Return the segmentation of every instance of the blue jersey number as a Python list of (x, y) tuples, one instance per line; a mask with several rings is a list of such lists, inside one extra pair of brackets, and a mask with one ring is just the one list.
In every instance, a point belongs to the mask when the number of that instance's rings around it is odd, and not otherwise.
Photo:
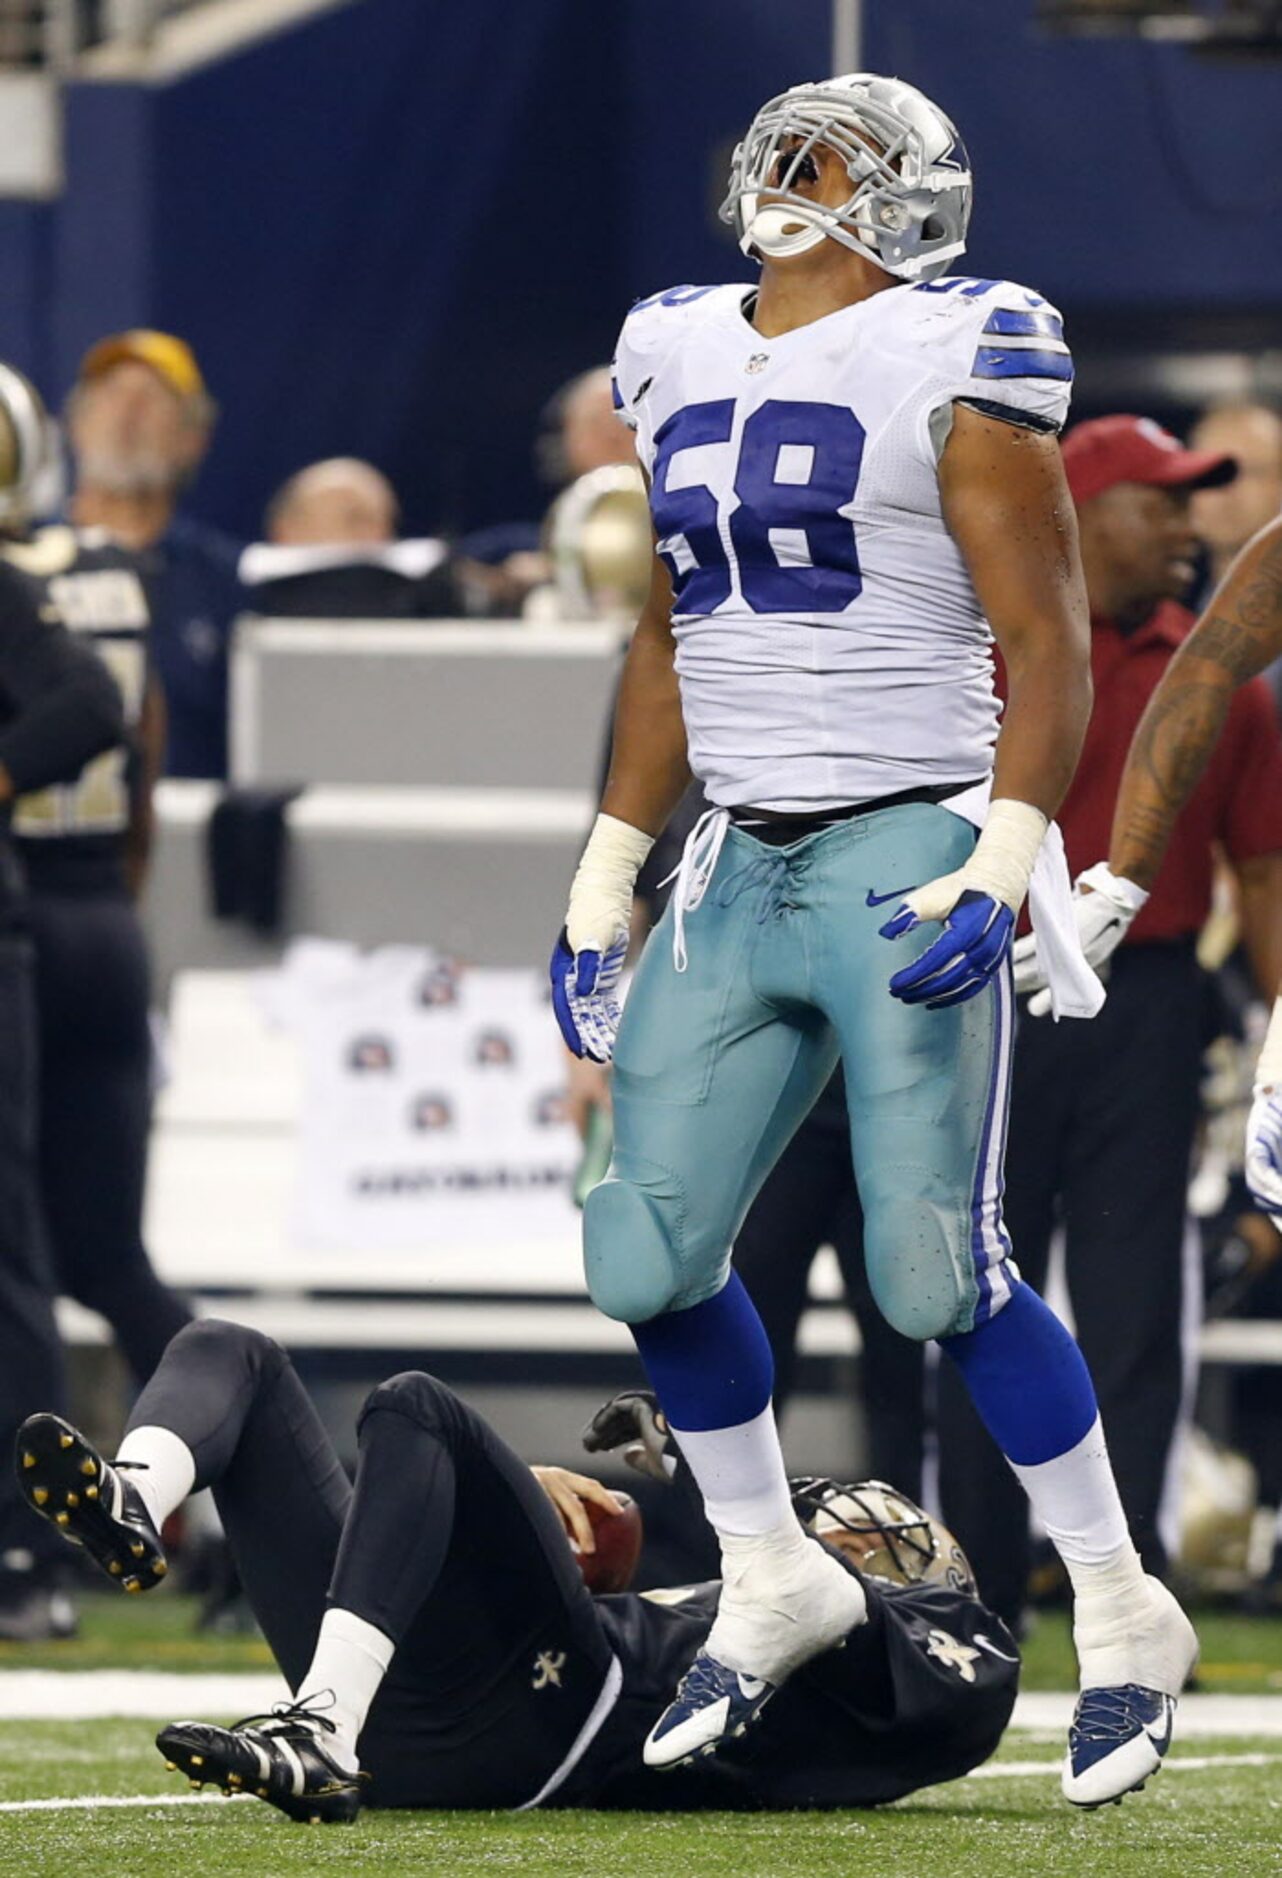
[[(853, 501), (859, 478), (866, 432), (850, 408), (821, 402), (769, 400), (745, 422), (733, 486), (739, 502), (730, 517), (729, 528), (743, 601), (758, 614), (841, 612), (860, 595), (862, 584), (853, 523), (839, 512)], [(684, 614), (709, 614), (731, 596), (731, 565), (719, 528), (716, 496), (704, 483), (670, 488), (671, 461), (678, 451), (730, 441), (735, 401), (721, 400), (689, 405), (674, 413), (656, 433), (651, 507), (659, 539), (684, 538), (684, 552), (661, 551), (672, 577), (676, 610)]]
[(675, 412), (656, 432), (650, 509), (659, 539), (684, 537), (684, 553), (662, 552), (669, 571), (679, 612), (709, 614), (730, 596), (732, 585), (728, 557), (719, 533), (716, 497), (705, 484), (668, 487), (673, 455), (703, 445), (728, 443), (733, 426), (734, 399), (694, 403)]

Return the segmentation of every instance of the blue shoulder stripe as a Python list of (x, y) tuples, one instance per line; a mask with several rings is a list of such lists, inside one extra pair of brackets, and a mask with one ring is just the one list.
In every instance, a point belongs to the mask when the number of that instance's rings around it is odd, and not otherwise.
[(1072, 382), (1074, 370), (1071, 358), (1067, 353), (1028, 348), (1006, 350), (996, 346), (980, 345), (972, 367), (972, 377), (984, 379), (1024, 378), (1045, 378)]
[(983, 330), (985, 334), (1007, 337), (1040, 337), (1057, 340), (1063, 340), (1063, 325), (1060, 317), (1048, 311), (1033, 311), (999, 308), (993, 312)]

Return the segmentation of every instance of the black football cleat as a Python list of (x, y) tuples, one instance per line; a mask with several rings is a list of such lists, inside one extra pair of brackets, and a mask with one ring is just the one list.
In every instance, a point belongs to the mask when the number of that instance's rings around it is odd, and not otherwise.
[(162, 1543), (141, 1498), (124, 1471), (106, 1462), (80, 1432), (56, 1415), (43, 1413), (31, 1417), (19, 1428), (14, 1459), (21, 1492), (34, 1510), (58, 1529), (69, 1542), (81, 1546), (102, 1570), (126, 1591), (136, 1593), (152, 1588), (165, 1576), (168, 1568)]
[(332, 1729), (331, 1721), (300, 1703), (282, 1705), (271, 1715), (250, 1717), (228, 1728), (195, 1721), (174, 1722), (157, 1734), (156, 1744), (170, 1769), (185, 1771), (193, 1788), (212, 1782), (227, 1795), (243, 1794), (263, 1799), (297, 1822), (311, 1824), (346, 1824), (355, 1820), (360, 1810), (367, 1776), (347, 1770), (331, 1758), (317, 1736), (316, 1729)]

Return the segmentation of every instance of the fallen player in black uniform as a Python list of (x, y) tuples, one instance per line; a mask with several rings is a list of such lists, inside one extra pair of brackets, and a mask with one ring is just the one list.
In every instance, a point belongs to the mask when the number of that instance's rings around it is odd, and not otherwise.
[[(445, 1384), (413, 1371), (375, 1388), (361, 1413), (356, 1481), (351, 1486), (287, 1355), (265, 1336), (232, 1324), (204, 1320), (179, 1332), (135, 1405), (117, 1461), (108, 1463), (56, 1416), (33, 1416), (19, 1433), (16, 1466), (27, 1499), (131, 1592), (145, 1590), (165, 1573), (160, 1525), (188, 1491), (211, 1486), (250, 1602), (296, 1701), (231, 1729), (180, 1721), (157, 1736), (162, 1753), (195, 1781), (259, 1795), (299, 1821), (351, 1821), (363, 1805), (409, 1808), (627, 1807), (668, 1810), (833, 1807), (875, 1804), (963, 1774), (992, 1754), (1009, 1720), (1020, 1668), (1016, 1644), (977, 1599), (967, 1563), (944, 1530), (888, 1489), (801, 1483), (798, 1516), (838, 1550), (864, 1589), (866, 1614), (841, 1647), (814, 1659), (782, 1688), (748, 1738), (687, 1770), (648, 1771), (640, 1745), (709, 1631), (721, 1589), (717, 1582), (660, 1592), (592, 1596), (567, 1536), (594, 1505), (606, 1514), (618, 1505), (602, 1484), (558, 1469), (532, 1471)], [(648, 1398), (630, 1395), (606, 1406), (585, 1437), (593, 1448), (629, 1447), (666, 1472)]]

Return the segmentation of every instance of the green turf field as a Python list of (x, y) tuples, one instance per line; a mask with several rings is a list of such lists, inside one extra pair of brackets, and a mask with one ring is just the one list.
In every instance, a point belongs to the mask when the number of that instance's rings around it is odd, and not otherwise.
[[(876, 1873), (878, 1878), (1000, 1878), (1227, 1878), (1282, 1872), (1282, 1741), (1181, 1741), (1172, 1764), (1145, 1792), (1099, 1814), (1076, 1816), (1057, 1797), (1052, 1743), (1015, 1738), (1002, 1752), (1012, 1766), (1045, 1760), (1047, 1773), (970, 1779), (873, 1813), (744, 1817), (729, 1816), (365, 1814), (353, 1827), (299, 1828), (254, 1801), (195, 1800), (179, 1806), (0, 1812), (0, 1871), (32, 1878), (226, 1878), (278, 1878), (313, 1872), (365, 1874), (491, 1872), (533, 1878), (787, 1878), (792, 1875)], [(185, 1797), (186, 1783), (165, 1772), (151, 1744), (149, 1723), (133, 1722), (0, 1725), (2, 1799), (107, 1795)]]
[[(293, 1874), (497, 1873), (509, 1878), (809, 1878), (830, 1873), (846, 1878), (1080, 1878), (1282, 1878), (1282, 1737), (1179, 1737), (1166, 1771), (1143, 1793), (1097, 1815), (1075, 1815), (1057, 1796), (1058, 1738), (1012, 1733), (990, 1770), (875, 1813), (777, 1816), (444, 1815), (367, 1813), (351, 1828), (302, 1828), (255, 1802), (194, 1796), (180, 1776), (166, 1773), (152, 1743), (152, 1721), (0, 1721), (0, 1874), (20, 1878), (292, 1878)], [(145, 1668), (199, 1672), (266, 1668), (266, 1652), (254, 1639), (210, 1642), (192, 1637), (190, 1604), (166, 1592), (148, 1600), (87, 1599), (82, 1639), (70, 1645), (0, 1651), (0, 1668)], [(1282, 1693), (1282, 1621), (1201, 1616), (1207, 1668), (1200, 1686), (1212, 1693)], [(1043, 1618), (1029, 1649), (1026, 1689), (1065, 1687), (1069, 1660), (1064, 1622)], [(142, 1803), (116, 1807), (91, 1802), (113, 1797)], [(32, 1808), (32, 1801), (90, 1802)]]
[[(7, 1667), (83, 1670), (122, 1667), (201, 1673), (270, 1668), (271, 1655), (258, 1635), (209, 1638), (194, 1631), (195, 1603), (166, 1586), (144, 1598), (126, 1599), (107, 1590), (77, 1595), (82, 1630), (76, 1640), (40, 1646), (17, 1646), (0, 1642), (0, 1671)], [(1203, 1652), (1197, 1687), (1213, 1693), (1282, 1694), (1282, 1617), (1248, 1617), (1213, 1610), (1195, 1612)], [(1040, 1613), (1025, 1647), (1021, 1687), (1029, 1691), (1064, 1689), (1073, 1686), (1074, 1668), (1067, 1615), (1060, 1610)]]

